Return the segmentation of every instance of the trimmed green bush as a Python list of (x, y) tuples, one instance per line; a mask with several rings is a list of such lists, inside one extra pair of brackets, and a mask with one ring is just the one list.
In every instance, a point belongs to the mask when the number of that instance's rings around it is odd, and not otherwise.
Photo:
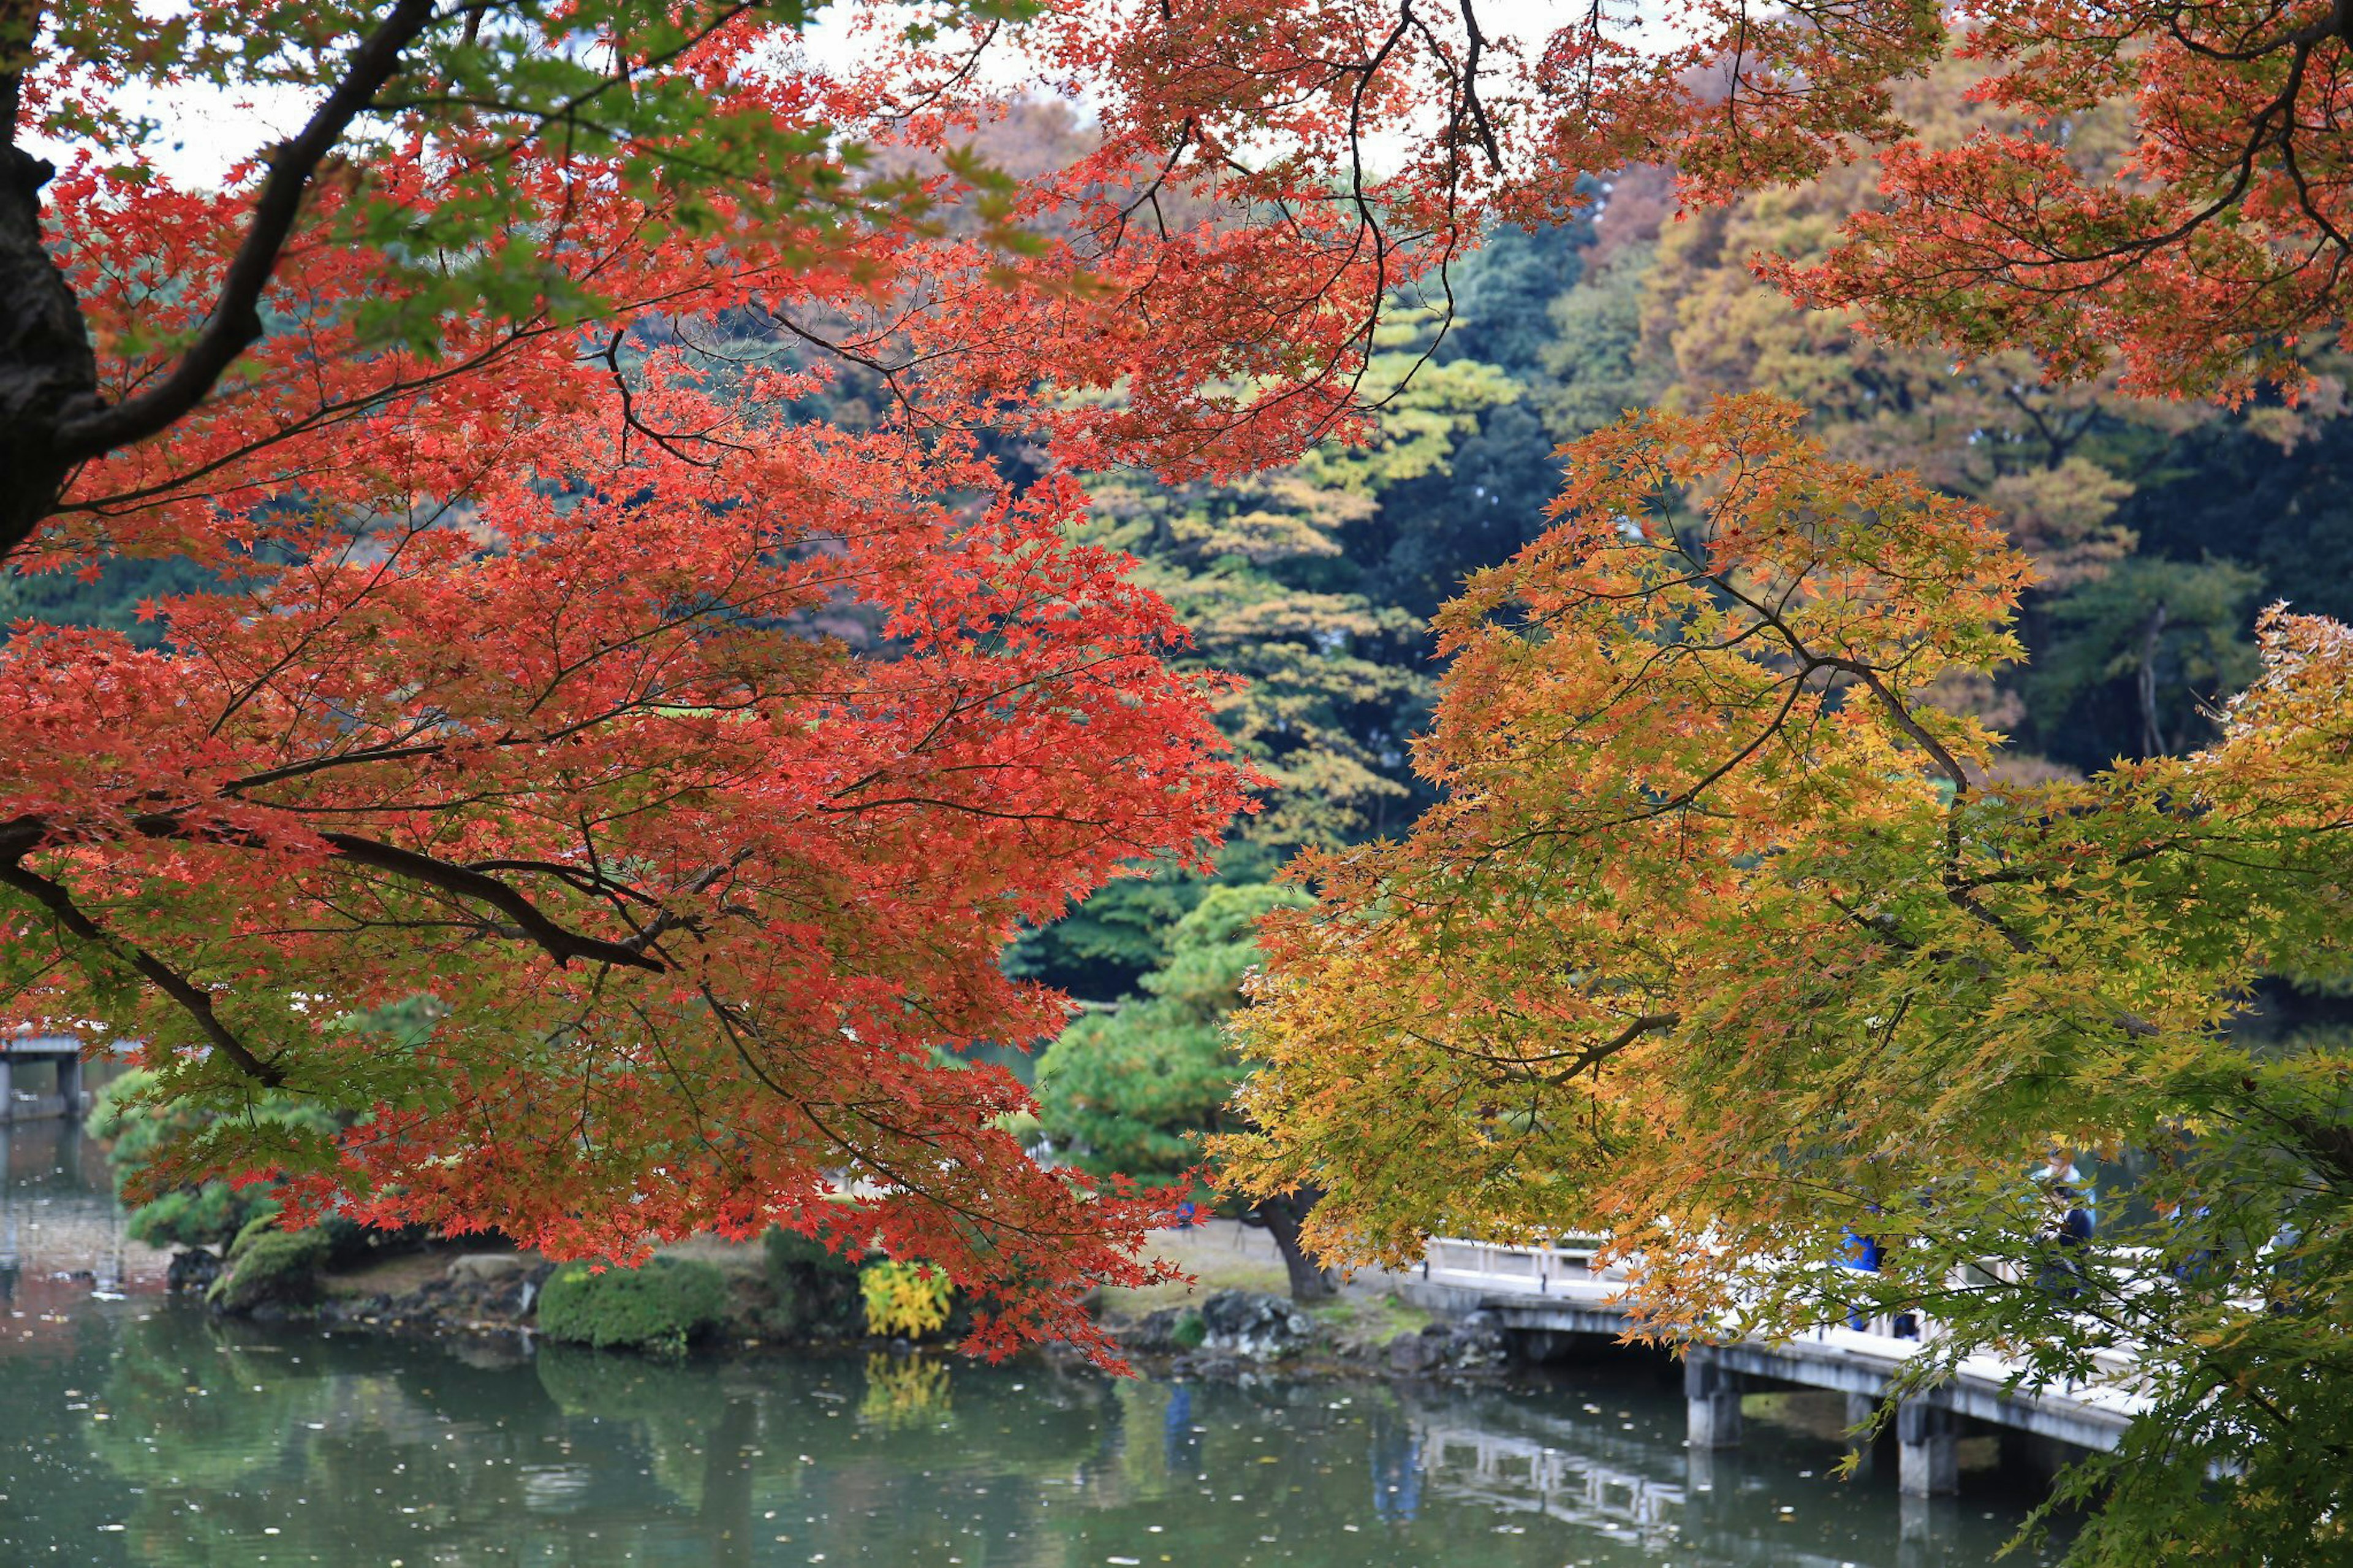
[(549, 1278), (538, 1299), (539, 1331), (549, 1340), (596, 1347), (677, 1352), (725, 1321), (729, 1293), (720, 1270), (705, 1263), (657, 1258), (642, 1268), (594, 1270), (585, 1263), (569, 1264)]
[(863, 1306), (859, 1277), (860, 1259), (839, 1255), (819, 1241), (776, 1226), (764, 1237), (765, 1278), (775, 1302), (766, 1315), (768, 1330), (783, 1336), (854, 1336), (863, 1330)]
[(206, 1302), (220, 1313), (247, 1313), (266, 1301), (299, 1306), (317, 1300), (319, 1278), (329, 1255), (328, 1239), (315, 1228), (289, 1232), (277, 1227), (273, 1219), (265, 1216), (247, 1224), (229, 1248), (227, 1267), (206, 1290)]

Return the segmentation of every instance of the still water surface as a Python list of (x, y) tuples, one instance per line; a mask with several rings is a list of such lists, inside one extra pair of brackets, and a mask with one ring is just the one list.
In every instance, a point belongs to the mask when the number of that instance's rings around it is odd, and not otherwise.
[[(934, 1564), (979, 1568), (1282, 1564), (1324, 1568), (1562, 1568), (1568, 1564), (1978, 1564), (1991, 1558), (2020, 1516), (1990, 1480), (1959, 1501), (1899, 1502), (1887, 1454), (1860, 1480), (1833, 1480), (1835, 1416), (1799, 1408), (1752, 1426), (1748, 1447), (1731, 1455), (1688, 1455), (1678, 1388), (1639, 1362), (1604, 1358), (1511, 1391), (1448, 1391), (1365, 1383), (1176, 1383), (883, 1357), (822, 1361), (756, 1356), (664, 1363), (507, 1342), (395, 1340), (302, 1327), (216, 1323), (154, 1293), (153, 1256), (121, 1245), (102, 1182), (69, 1142), (32, 1150), (19, 1128), (0, 1219), (0, 1564), (278, 1565), (408, 1568)], [(109, 1279), (71, 1277), (75, 1260), (38, 1234), (113, 1249)]]

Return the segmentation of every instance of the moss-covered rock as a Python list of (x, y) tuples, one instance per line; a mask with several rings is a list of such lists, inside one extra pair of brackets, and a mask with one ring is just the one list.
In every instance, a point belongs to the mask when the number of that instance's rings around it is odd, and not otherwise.
[(307, 1305), (318, 1300), (321, 1275), (329, 1256), (329, 1240), (315, 1228), (291, 1232), (279, 1228), (271, 1218), (266, 1217), (247, 1224), (231, 1246), (225, 1268), (206, 1291), (206, 1304), (221, 1313), (246, 1313), (270, 1302), (281, 1306)]
[(723, 1275), (711, 1265), (685, 1260), (657, 1258), (641, 1268), (595, 1270), (587, 1264), (568, 1264), (548, 1279), (538, 1299), (538, 1326), (543, 1336), (553, 1341), (606, 1348), (676, 1351), (720, 1325), (728, 1314), (728, 1291)]
[(864, 1313), (859, 1274), (862, 1259), (836, 1254), (823, 1243), (778, 1227), (770, 1229), (764, 1239), (765, 1278), (773, 1302), (765, 1314), (766, 1331), (786, 1337), (852, 1337), (863, 1331)]

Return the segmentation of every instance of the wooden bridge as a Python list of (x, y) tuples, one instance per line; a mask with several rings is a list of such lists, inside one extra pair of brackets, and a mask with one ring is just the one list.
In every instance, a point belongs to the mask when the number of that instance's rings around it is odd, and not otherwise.
[[(2131, 1392), (2130, 1363), (2114, 1357), (2103, 1381), (2031, 1390), (2013, 1386), (2021, 1368), (2000, 1358), (1977, 1354), (1935, 1387), (1904, 1396), (1895, 1412), (1901, 1492), (1921, 1498), (1957, 1490), (1957, 1445), (1965, 1419), (2026, 1433), (2081, 1447), (2112, 1449), (2144, 1402)], [(1744, 1393), (1792, 1386), (1845, 1393), (1851, 1425), (1862, 1423), (1891, 1391), (1908, 1363), (1929, 1349), (1923, 1337), (1899, 1335), (1891, 1321), (1880, 1318), (1861, 1329), (1830, 1328), (1784, 1342), (1751, 1341), (1686, 1347), (1684, 1368), (1690, 1447), (1696, 1451), (1737, 1447), (1743, 1435), (1739, 1399)], [(1625, 1278), (1595, 1271), (1591, 1248), (1504, 1246), (1467, 1240), (1433, 1239), (1419, 1270), (1397, 1281), (1404, 1298), (1428, 1309), (1457, 1314), (1476, 1310), (1504, 1329), (1529, 1334), (1621, 1336), (1631, 1321), (1618, 1300), (1627, 1288)], [(1935, 1334), (1934, 1321), (1922, 1320), (1918, 1333)]]

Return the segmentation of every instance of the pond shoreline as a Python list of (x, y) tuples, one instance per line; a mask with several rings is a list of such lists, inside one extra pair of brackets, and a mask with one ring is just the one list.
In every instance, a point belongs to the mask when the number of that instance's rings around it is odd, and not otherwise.
[[(1263, 1233), (1215, 1220), (1153, 1237), (1154, 1260), (1182, 1271), (1187, 1279), (1139, 1289), (1103, 1289), (1088, 1303), (1124, 1359), (1147, 1375), (1219, 1379), (1265, 1374), (1477, 1384), (1493, 1382), (1519, 1363), (1512, 1339), (1478, 1314), (1441, 1314), (1407, 1303), (1385, 1275), (1348, 1280), (1328, 1299), (1301, 1305), (1289, 1299), (1286, 1274)], [(484, 1247), (480, 1239), (431, 1241), (312, 1261), (249, 1289), (238, 1264), (185, 1251), (174, 1258), (172, 1277), (184, 1297), (208, 1301), (221, 1316), (407, 1336), (512, 1335), (626, 1347), (626, 1337), (585, 1339), (571, 1302), (541, 1321), (551, 1285), (577, 1299), (584, 1271), (525, 1251)], [(662, 1335), (663, 1347), (720, 1356), (915, 1349), (907, 1333), (871, 1333), (860, 1295), (860, 1266), (777, 1234), (746, 1243), (705, 1237), (659, 1250), (638, 1295), (665, 1298), (699, 1290), (712, 1307), (692, 1328)], [(970, 1324), (961, 1306), (915, 1336), (923, 1351), (952, 1351)], [(1070, 1346), (1040, 1346), (1027, 1355), (1077, 1364), (1088, 1358)], [(636, 1271), (616, 1270), (597, 1277), (598, 1287), (621, 1287)], [(221, 1274), (238, 1274), (238, 1289), (206, 1289)]]
[[(1066, 1346), (994, 1366), (955, 1354), (956, 1323), (913, 1346), (857, 1332), (781, 1333), (765, 1248), (701, 1239), (664, 1252), (726, 1276), (730, 1313), (681, 1354), (591, 1351), (543, 1335), (532, 1310), (554, 1266), (488, 1239), (364, 1249), (307, 1280), (308, 1299), (259, 1300), (246, 1313), (208, 1311), (202, 1289), (164, 1291), (169, 1255), (132, 1239), (96, 1150), (79, 1140), (19, 1137), (2, 1197), (18, 1224), (18, 1268), (0, 1271), (0, 1402), (12, 1415), (0, 1444), (0, 1561), (384, 1568), (389, 1552), (410, 1562), (537, 1558), (596, 1568), (655, 1560), (723, 1568), (813, 1559), (839, 1567), (977, 1559), (1011, 1568), (1123, 1558), (1314, 1568), (1559, 1568), (1560, 1564), (1746, 1563), (1768, 1540), (1793, 1561), (1909, 1568), (1989, 1561), (2043, 1489), (1992, 1450), (1965, 1458), (1967, 1497), (1924, 1502), (1894, 1497), (1892, 1451), (1856, 1483), (1833, 1482), (1843, 1409), (1818, 1395), (1757, 1395), (1748, 1417), (1774, 1437), (1726, 1454), (1686, 1449), (1680, 1371), (1662, 1355), (1595, 1342), (1570, 1355), (1498, 1360), (1476, 1324), (1438, 1320), (1390, 1298), (1397, 1280), (1362, 1278), (1309, 1312), (1302, 1343), (1265, 1344), (1293, 1312), (1263, 1236), (1213, 1225), (1153, 1237), (1154, 1255), (1198, 1281), (1101, 1293), (1097, 1309), (1139, 1376), (1110, 1377)], [(1222, 1296), (1220, 1342), (1210, 1343), (1208, 1306)]]
[[(1285, 1379), (1377, 1381), (1474, 1386), (1498, 1384), (1519, 1365), (1507, 1335), (1476, 1319), (1436, 1319), (1389, 1296), (1361, 1291), (1306, 1309), (1274, 1292), (1229, 1287), (1145, 1310), (1106, 1303), (1097, 1316), (1134, 1373), (1150, 1377), (1221, 1381), (1276, 1375)], [(444, 1243), (376, 1259), (362, 1269), (321, 1274), (312, 1288), (217, 1315), (265, 1323), (312, 1323), (323, 1329), (400, 1338), (443, 1339), (458, 1336), (547, 1341), (537, 1321), (538, 1300), (559, 1265), (530, 1254), (459, 1250)], [(774, 1288), (733, 1254), (726, 1317), (687, 1348), (696, 1357), (853, 1356), (872, 1353), (955, 1353), (958, 1324), (920, 1342), (848, 1331), (800, 1332), (777, 1326)], [(1075, 1368), (1093, 1363), (1067, 1344), (1030, 1348), (1017, 1358)], [(173, 1292), (192, 1305), (202, 1299), (200, 1288)], [(709, 1245), (701, 1253), (728, 1258)], [(623, 1349), (613, 1353), (667, 1354)], [(201, 1279), (202, 1267), (184, 1272)]]

